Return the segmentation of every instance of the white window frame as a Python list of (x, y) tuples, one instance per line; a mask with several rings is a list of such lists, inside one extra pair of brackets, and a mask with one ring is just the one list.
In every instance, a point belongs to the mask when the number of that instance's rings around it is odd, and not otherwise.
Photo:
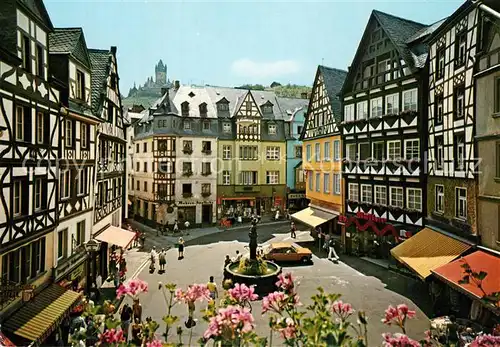
[(412, 210), (416, 210), (420, 212), (422, 211), (422, 190), (419, 188), (407, 188), (406, 195), (406, 205), (408, 209)]
[(35, 178), (34, 183), (34, 189), (33, 187), (34, 193), (34, 210), (36, 211), (41, 210), (42, 206), (42, 196), (43, 184), (43, 180), (40, 178)]
[(344, 108), (344, 120), (347, 122), (353, 121), (355, 120), (354, 105), (355, 104), (351, 104), (349, 105), (345, 105)]
[(441, 124), (443, 123), (444, 111), (444, 98), (442, 94), (439, 94), (440, 98), (439, 100), (438, 100), (435, 95), (435, 101), (437, 105), (436, 108), (436, 119), (437, 123)]
[[(391, 114), (399, 114), (399, 93), (394, 93), (396, 94), (386, 95), (385, 98), (385, 113), (386, 115)], [(389, 104), (391, 100), (392, 102), (391, 107), (389, 107)]]
[[(457, 171), (464, 171), (465, 169), (465, 162), (466, 158), (465, 149), (465, 136), (462, 137), (463, 141), (459, 141), (455, 144), (456, 146), (456, 153), (457, 157), (456, 159), (457, 163), (457, 167), (454, 169)], [(455, 138), (458, 139), (458, 136)]]
[(444, 213), (444, 186), (442, 185), (437, 185), (436, 183), (435, 188), (435, 212), (440, 213)]
[[(371, 118), (376, 117), (381, 117), (383, 114), (383, 104), (382, 97), (380, 97), (370, 100), (370, 113), (369, 117)], [(374, 109), (377, 109), (377, 111), (374, 111)]]
[[(418, 90), (419, 89), (416, 88), (412, 89), (403, 91), (402, 96), (403, 94), (403, 111), (418, 111)], [(410, 95), (410, 99), (408, 104), (406, 101), (406, 97), (409, 93)]]
[[(420, 144), (419, 139), (405, 139), (404, 142), (405, 160), (413, 160), (417, 159), (417, 161), (420, 157)], [(413, 157), (409, 158), (409, 154), (410, 154), (408, 150), (410, 147), (412, 154), (415, 150), (415, 146), (416, 148), (416, 157)]]
[(341, 193), (341, 174), (339, 173), (334, 173), (333, 176), (333, 194), (338, 195), (342, 194)]
[[(389, 190), (390, 194), (390, 206), (401, 208), (405, 207), (404, 206), (404, 192), (402, 187), (395, 187), (391, 186)], [(393, 191), (397, 191), (396, 190), (401, 194), (397, 193), (398, 199), (397, 199), (399, 203), (399, 196), (400, 198), (400, 204), (395, 204), (395, 200), (393, 196)]]
[(312, 171), (308, 171), (307, 174), (308, 183), (309, 191), (311, 191), (312, 192), (314, 187), (313, 180), (313, 176)]
[(230, 133), (231, 131), (231, 123), (229, 123), (225, 122), (224, 124), (223, 122), (223, 132), (226, 133)]
[(230, 145), (223, 145), (223, 160), (230, 160), (232, 158), (232, 154), (231, 152), (232, 146)]
[(65, 122), (65, 146), (68, 147), (72, 147), (73, 141), (73, 121), (69, 119), (68, 118)]
[(356, 106), (356, 120), (367, 119), (368, 117), (368, 101), (366, 100), (364, 101), (358, 102)]
[(183, 120), (183, 129), (186, 130), (190, 130), (191, 128), (191, 122), (188, 120)]
[(320, 173), (316, 173), (315, 176), (316, 176), (315, 179), (315, 184), (316, 192), (320, 192)]
[(230, 171), (228, 170), (223, 170), (222, 175), (222, 185), (230, 185)]
[(16, 106), (16, 140), (20, 141), (24, 141), (25, 137), (24, 131), (25, 117), (24, 107), (22, 106)]
[[(381, 161), (385, 160), (386, 154), (387, 154), (385, 149), (385, 145), (384, 141), (376, 141), (372, 142), (371, 154), (372, 160), (381, 160)], [(382, 158), (380, 159), (375, 158), (375, 153), (374, 149), (376, 144), (382, 144)]]
[(307, 162), (311, 162), (312, 160), (312, 151), (311, 144), (308, 144), (306, 147), (306, 158)]
[(78, 180), (77, 191), (77, 195), (84, 195), (86, 194), (87, 180), (87, 172), (85, 168), (78, 170)]
[(279, 171), (275, 170), (271, 171), (266, 171), (266, 183), (269, 184), (279, 184)]
[(36, 142), (39, 144), (43, 144), (44, 140), (44, 135), (45, 131), (44, 126), (44, 122), (45, 116), (43, 112), (38, 111), (37, 113), (36, 111)]
[(21, 181), (15, 181), (14, 180), (12, 189), (13, 201), (13, 205), (12, 209), (14, 217), (15, 216), (20, 216), (22, 213), (22, 193), (23, 185)]
[(439, 147), (436, 140), (439, 137), (434, 137), (434, 145), (436, 149), (436, 156), (435, 161), (436, 165), (436, 169), (440, 170), (443, 169), (444, 165), (444, 136), (440, 136), (439, 138), (442, 139), (441, 145)]
[(87, 137), (88, 125), (85, 123), (80, 123), (80, 128), (81, 126), (80, 133), (80, 143), (82, 148), (87, 148)]
[[(462, 187), (455, 187), (455, 216), (457, 219), (466, 220), (467, 218), (467, 189)], [(464, 214), (462, 215), (459, 214), (459, 206), (462, 202), (463, 206), (463, 210)], [(458, 195), (461, 191), (465, 192), (465, 196)]]
[[(401, 141), (399, 140), (394, 140), (392, 141), (387, 141), (387, 157), (386, 155), (387, 160), (400, 160), (401, 158)], [(394, 149), (393, 153), (391, 153), (391, 145), (395, 144), (399, 145), (397, 146), (395, 146)], [(396, 149), (399, 148), (399, 149), (396, 153), (395, 149)]]
[(321, 158), (321, 148), (320, 143), (315, 143), (315, 162), (320, 162)]
[(325, 141), (324, 144), (324, 151), (323, 155), (324, 161), (329, 161), (331, 160), (330, 156), (331, 150), (330, 143), (329, 141)]
[(334, 160), (336, 161), (340, 161), (341, 154), (339, 153), (341, 152), (340, 145), (340, 140), (334, 140), (333, 143), (333, 152)]
[(71, 194), (70, 187), (71, 178), (70, 175), (70, 171), (67, 169), (63, 170), (61, 170), (61, 193), (60, 191), (61, 200), (65, 199), (69, 199)]
[(373, 200), (372, 186), (368, 184), (361, 184), (361, 202), (370, 204), (374, 201)]
[(266, 149), (266, 159), (269, 161), (279, 161), (280, 159), (280, 147), (278, 146), (268, 146)]
[(375, 185), (374, 188), (374, 200), (375, 204), (385, 206), (387, 205), (387, 187), (385, 186), (379, 185)]
[(357, 183), (349, 183), (348, 187), (349, 199), (349, 200), (359, 202), (359, 187)]
[(459, 94), (458, 94), (456, 98), (456, 111), (455, 109), (456, 117), (459, 118), (463, 118), (465, 115), (465, 89), (461, 89), (458, 91), (464, 92)]
[[(358, 147), (357, 158), (358, 160), (363, 161), (369, 160), (369, 159), (371, 156), (371, 150), (369, 142), (360, 142), (359, 144), (358, 142)], [(367, 147), (368, 149), (368, 157), (362, 159), (361, 156), (362, 151), (361, 150), (362, 146)]]
[[(357, 156), (356, 152), (357, 148), (356, 143), (348, 143), (350, 144), (346, 144), (346, 157), (349, 161), (350, 160), (356, 161), (357, 160)], [(353, 159), (351, 159), (351, 149), (354, 149), (354, 154)]]
[(330, 193), (330, 174), (328, 173), (324, 173), (323, 176), (323, 192), (327, 194)]
[(275, 124), (269, 124), (268, 127), (268, 133), (271, 135), (275, 135), (277, 132), (277, 128)]

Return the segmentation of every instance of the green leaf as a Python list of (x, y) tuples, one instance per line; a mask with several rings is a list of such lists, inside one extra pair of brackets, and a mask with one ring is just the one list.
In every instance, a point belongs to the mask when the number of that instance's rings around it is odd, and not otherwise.
[(167, 315), (162, 318), (166, 325), (167, 325), (171, 326), (177, 322), (179, 318), (177, 316)]
[(465, 276), (460, 280), (459, 279), (458, 284), (469, 284), (470, 282), (470, 277), (467, 275)]
[(478, 272), (480, 273), (473, 273), (472, 276), (477, 279), (480, 280), (484, 280), (486, 278), (487, 274), (486, 272), (482, 271)]

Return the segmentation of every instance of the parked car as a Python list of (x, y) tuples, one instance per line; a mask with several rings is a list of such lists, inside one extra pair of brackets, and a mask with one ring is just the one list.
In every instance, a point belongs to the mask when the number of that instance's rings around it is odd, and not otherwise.
[(310, 263), (312, 260), (312, 252), (308, 248), (302, 247), (297, 244), (293, 243), (272, 243), (264, 252), (264, 257), (266, 260), (270, 260), (278, 262), (297, 262)]

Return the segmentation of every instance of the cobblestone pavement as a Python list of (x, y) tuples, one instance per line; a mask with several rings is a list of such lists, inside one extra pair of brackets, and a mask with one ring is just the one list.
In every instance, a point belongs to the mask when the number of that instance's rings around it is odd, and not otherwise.
[[(397, 329), (384, 326), (380, 321), (387, 306), (405, 303), (417, 310), (417, 318), (408, 322), (408, 334), (415, 338), (423, 338), (423, 332), (428, 329), (428, 320), (424, 312), (409, 298), (415, 289), (408, 279), (392, 273), (360, 259), (353, 259), (341, 256), (341, 262), (335, 264), (325, 259), (314, 256), (314, 264), (306, 266), (287, 266), (282, 270), (290, 272), (300, 280), (299, 292), (302, 302), (306, 305), (310, 303), (310, 296), (314, 294), (318, 286), (322, 286), (326, 291), (342, 294), (343, 300), (351, 303), (355, 309), (366, 311), (369, 321), (369, 333), (370, 345), (379, 345), (382, 333), (388, 331), (396, 332)], [(233, 256), (236, 250), (246, 253), (245, 246), (248, 242), (248, 230), (235, 230), (222, 233), (207, 235), (188, 242), (185, 251), (185, 259), (177, 260), (177, 251), (174, 247), (167, 252), (167, 270), (165, 274), (149, 273), (148, 267), (143, 268), (138, 277), (150, 283), (150, 291), (141, 298), (145, 317), (150, 316), (160, 323), (159, 334), (163, 333), (165, 328), (162, 318), (166, 312), (166, 303), (157, 286), (158, 281), (165, 283), (172, 282), (183, 288), (192, 283), (206, 283), (210, 275), (214, 275), (219, 287), (222, 280), (222, 265), (225, 254)], [(287, 224), (279, 226), (261, 226), (258, 230), (260, 244), (275, 241), (290, 241)], [(258, 333), (268, 336), (267, 317), (260, 314), (260, 301), (253, 304)], [(193, 330), (193, 344), (203, 334), (206, 324), (200, 320)], [(298, 231), (298, 242), (303, 244), (311, 241), (308, 230)], [(188, 309), (180, 304), (174, 307), (173, 314), (185, 317)], [(204, 308), (201, 304), (197, 304), (197, 312)], [(422, 297), (417, 297), (414, 302), (418, 302)], [(197, 313), (199, 319), (201, 314)]]

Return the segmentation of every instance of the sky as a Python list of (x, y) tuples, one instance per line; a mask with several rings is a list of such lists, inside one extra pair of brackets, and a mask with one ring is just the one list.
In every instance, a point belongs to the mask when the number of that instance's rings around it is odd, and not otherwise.
[(44, 0), (45, 4), (55, 27), (83, 27), (88, 48), (104, 49), (117, 45), (118, 64), (121, 93), (126, 95), (134, 83), (143, 84), (147, 77), (154, 75), (154, 67), (161, 58), (168, 67), (167, 77), (172, 81), (177, 79), (183, 84), (207, 84), (221, 86), (236, 86), (249, 83), (268, 85), (274, 82), (312, 85), (318, 64), (346, 70), (351, 63), (371, 13), (375, 9), (426, 24), (430, 24), (451, 15), (465, 0), (388, 0), (384, 1), (366, 0), (337, 1), (327, 0), (319, 2), (295, 1), (195, 1), (146, 0), (139, 1), (117, 0)]

